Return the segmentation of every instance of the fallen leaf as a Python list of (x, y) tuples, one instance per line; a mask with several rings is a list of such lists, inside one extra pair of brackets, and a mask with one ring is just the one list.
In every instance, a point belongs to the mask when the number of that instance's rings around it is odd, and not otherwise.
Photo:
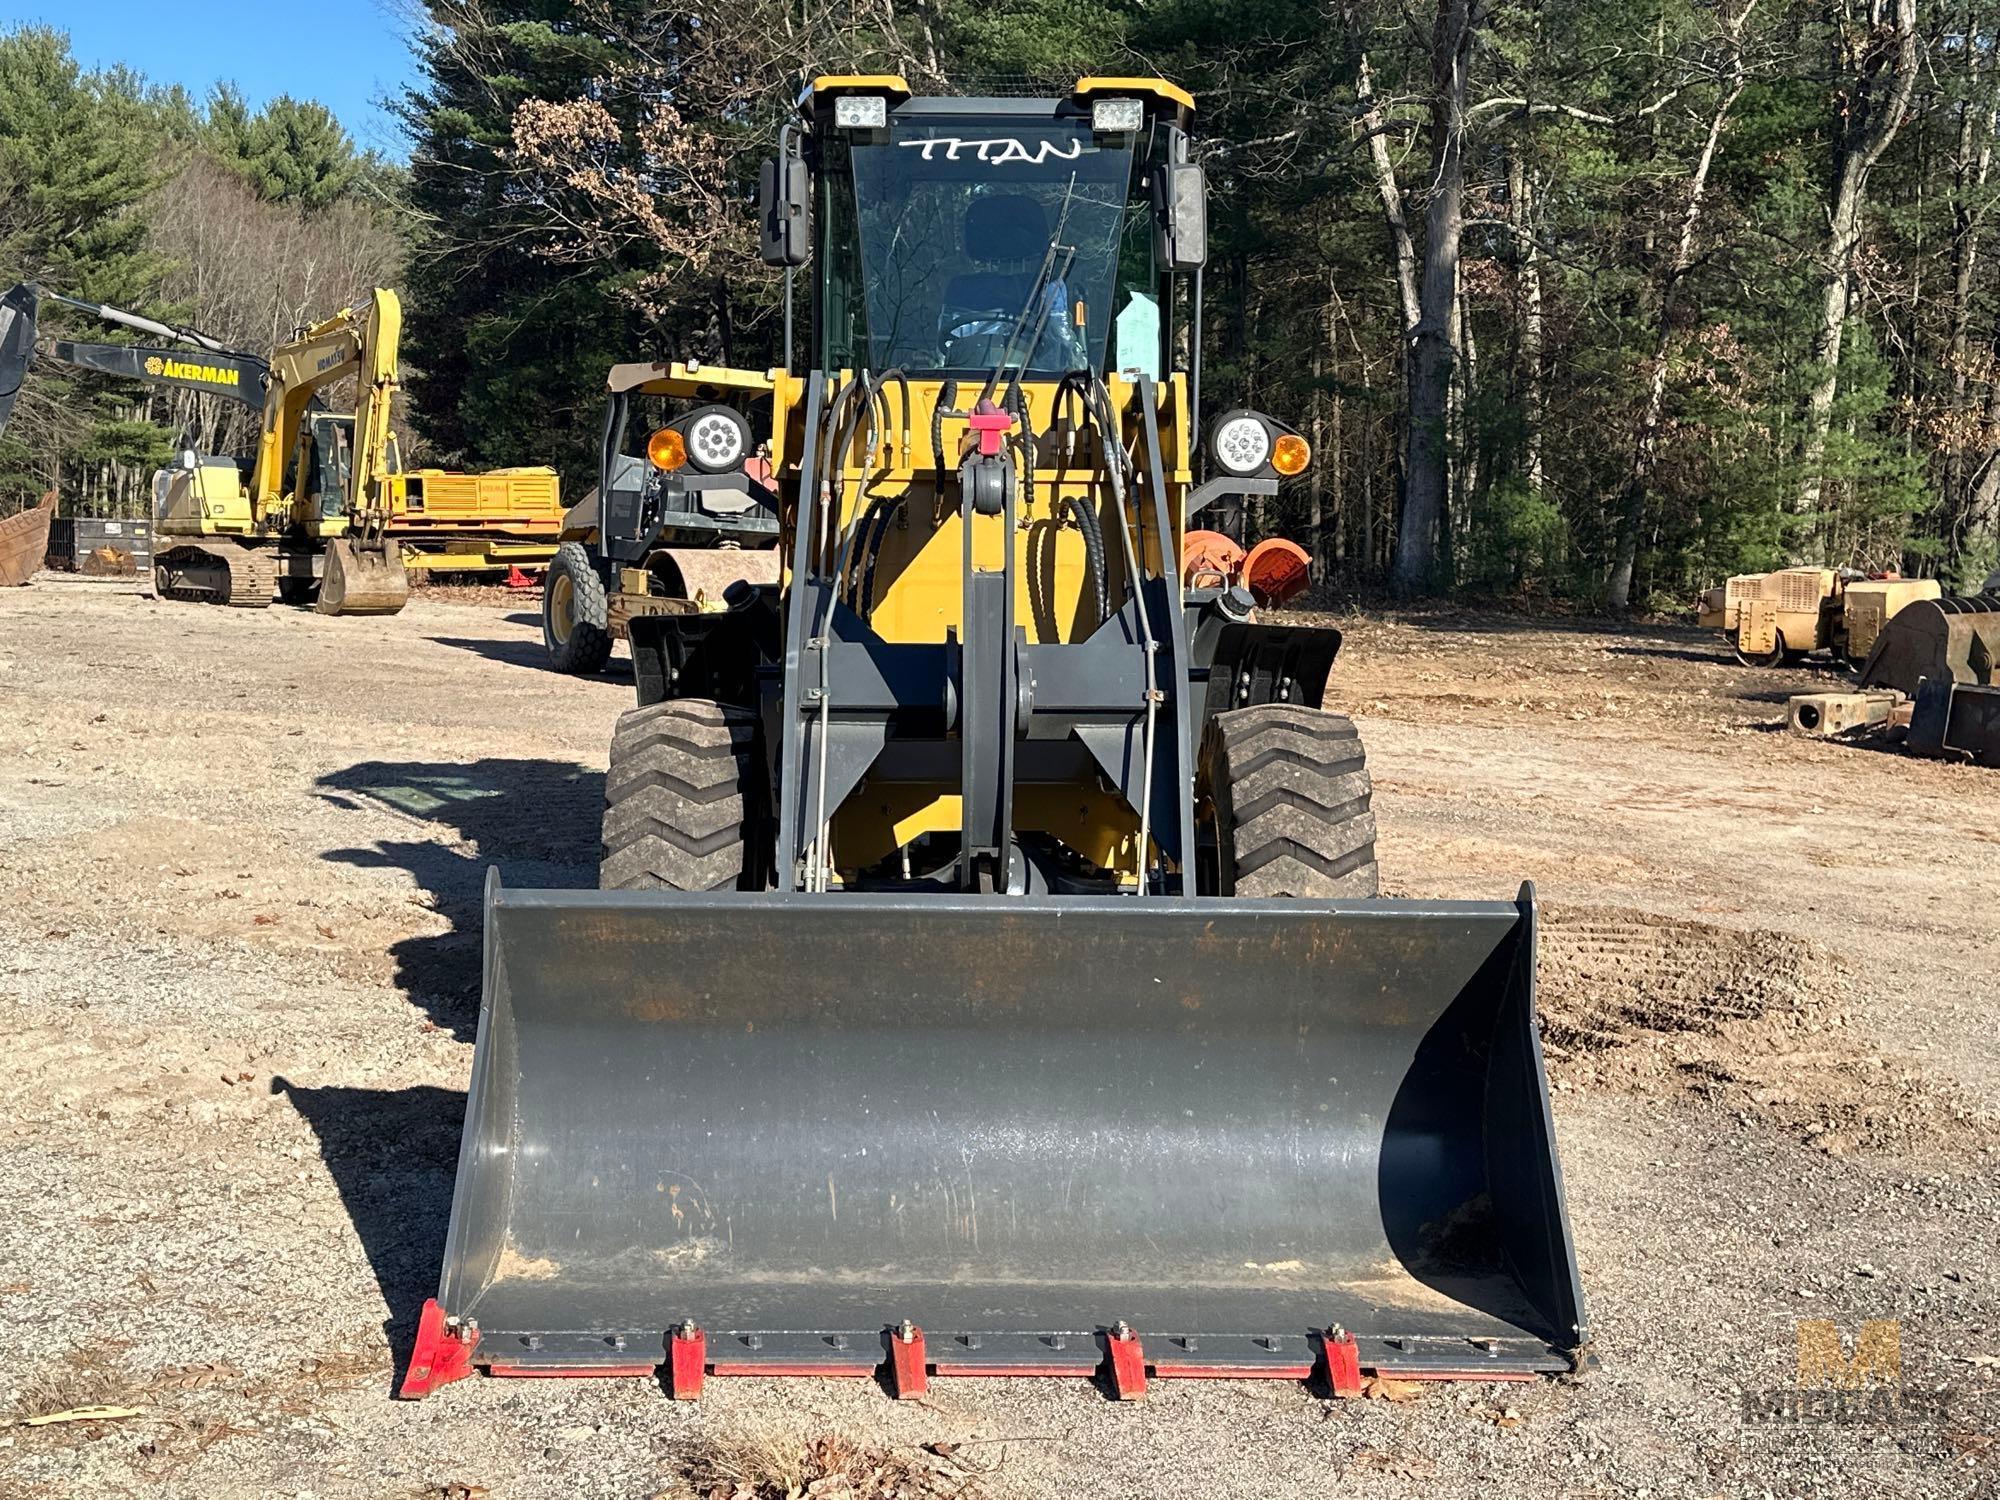
[(1363, 1394), (1366, 1398), (1401, 1403), (1411, 1402), (1420, 1399), (1424, 1393), (1424, 1383), (1371, 1375), (1364, 1381)]
[(29, 1427), (80, 1421), (105, 1421), (128, 1418), (142, 1414), (143, 1408), (90, 1405), (22, 1419), (21, 1424)]
[(316, 931), (323, 937), (329, 939), (334, 939), (336, 935), (335, 930), (332, 926), (325, 924), (315, 924)]
[(1350, 1466), (1381, 1473), (1393, 1477), (1409, 1479), (1431, 1478), (1437, 1470), (1431, 1461), (1418, 1457), (1407, 1457), (1378, 1450), (1362, 1449), (1350, 1456)]

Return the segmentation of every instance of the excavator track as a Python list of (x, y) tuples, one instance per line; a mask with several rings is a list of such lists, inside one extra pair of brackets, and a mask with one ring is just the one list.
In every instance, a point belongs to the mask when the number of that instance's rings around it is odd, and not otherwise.
[(209, 540), (199, 545), (175, 546), (155, 558), (155, 583), (160, 597), (193, 602), (218, 603), (241, 608), (265, 608), (271, 605), (277, 580), (278, 560), (274, 551), (248, 548), (233, 542)]

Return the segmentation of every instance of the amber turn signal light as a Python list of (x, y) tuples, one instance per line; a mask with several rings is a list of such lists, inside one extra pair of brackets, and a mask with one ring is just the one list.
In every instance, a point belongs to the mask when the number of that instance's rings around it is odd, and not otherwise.
[(1310, 462), (1311, 454), (1310, 446), (1305, 439), (1295, 434), (1279, 434), (1274, 443), (1270, 460), (1271, 467), (1279, 474), (1286, 477), (1293, 477), (1303, 472)]
[(647, 442), (647, 456), (652, 465), (659, 470), (671, 472), (681, 469), (687, 463), (687, 452), (685, 440), (681, 432), (670, 428), (663, 428), (653, 433)]

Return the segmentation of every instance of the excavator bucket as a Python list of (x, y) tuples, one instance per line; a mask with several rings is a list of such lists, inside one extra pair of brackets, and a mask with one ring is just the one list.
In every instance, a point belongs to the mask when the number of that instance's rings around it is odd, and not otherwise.
[(643, 1373), (667, 1364), (678, 1396), (707, 1374), (916, 1374), (1106, 1374), (1123, 1396), (1150, 1376), (1325, 1376), (1351, 1392), (1365, 1369), (1407, 1377), (1521, 1378), (1575, 1368), (1586, 1338), (1534, 1013), (1534, 905), (1527, 887), (1515, 903), (505, 891), (488, 879), (483, 1006), (443, 1275), (403, 1392), (413, 1396), (480, 1365), (497, 1374)]
[(38, 304), (36, 290), (31, 284), (18, 284), (0, 295), (0, 432), (4, 430), (34, 357)]
[(398, 613), (408, 600), (409, 578), (399, 553), (393, 545), (360, 545), (342, 537), (327, 543), (324, 574), (316, 607), (318, 613), (326, 615), (383, 615)]

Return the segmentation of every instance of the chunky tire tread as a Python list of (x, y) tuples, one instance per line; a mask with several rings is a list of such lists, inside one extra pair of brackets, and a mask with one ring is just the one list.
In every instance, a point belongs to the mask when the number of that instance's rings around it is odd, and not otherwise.
[(768, 822), (756, 717), (750, 710), (699, 699), (675, 699), (631, 710), (621, 717), (613, 738), (606, 788), (600, 883), (602, 889), (699, 891), (762, 888), (762, 835)]
[(1217, 836), (1218, 894), (1241, 897), (1372, 897), (1380, 892), (1371, 783), (1359, 734), (1348, 718), (1299, 705), (1262, 705), (1217, 715), (1208, 726), (1202, 750), (1202, 777)]
[[(545, 646), (554, 669), (571, 675), (591, 675), (601, 670), (612, 655), (613, 639), (609, 632), (609, 603), (605, 585), (581, 542), (562, 542), (544, 577), (542, 610)], [(570, 579), (573, 616), (568, 640), (558, 641), (550, 618), (558, 573)]]

